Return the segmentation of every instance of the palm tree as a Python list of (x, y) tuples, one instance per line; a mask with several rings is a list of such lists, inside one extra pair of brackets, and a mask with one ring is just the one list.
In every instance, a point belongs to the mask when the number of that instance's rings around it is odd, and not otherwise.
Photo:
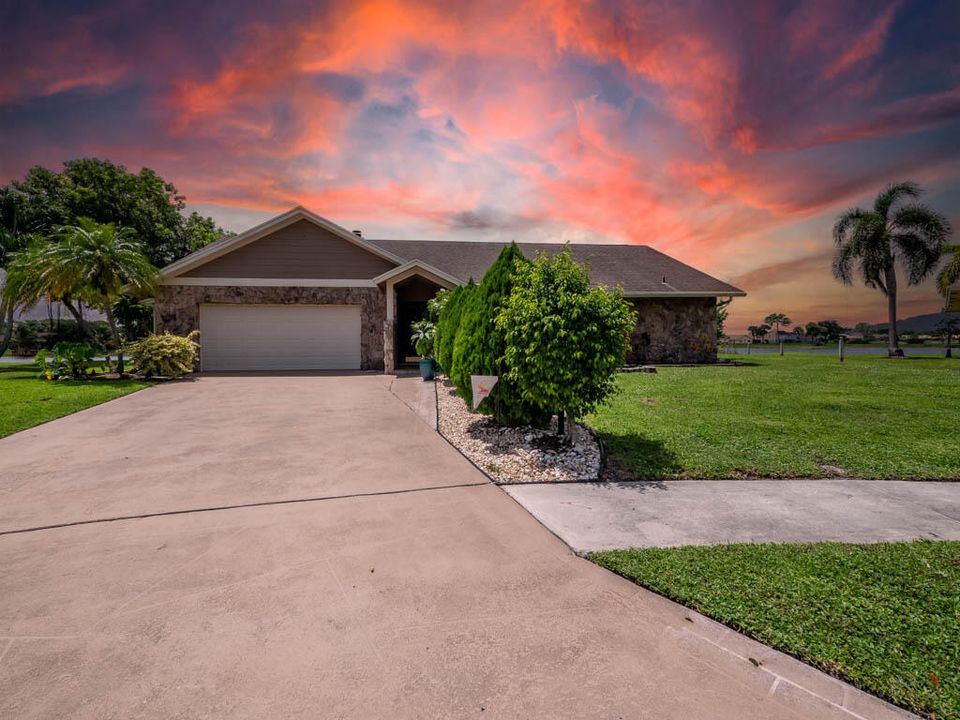
[(86, 218), (80, 218), (77, 225), (60, 227), (55, 236), (57, 241), (48, 245), (43, 254), (41, 265), (47, 272), (65, 285), (74, 289), (74, 294), (86, 294), (105, 313), (118, 353), (117, 370), (122, 376), (124, 369), (121, 338), (112, 311), (112, 304), (124, 289), (137, 293), (150, 293), (156, 288), (157, 270), (148, 260), (140, 243), (134, 239), (132, 231), (126, 228), (119, 228), (112, 223), (100, 224)]
[[(16, 253), (24, 249), (30, 242), (31, 236), (25, 229), (21, 217), (21, 209), (8, 186), (0, 189), (0, 268), (5, 268)], [(0, 294), (0, 325), (3, 329), (3, 334), (0, 340), (0, 357), (4, 354), (9, 345), (13, 328), (13, 321), (17, 303), (7, 301), (4, 296)]]
[(938, 275), (937, 280), (938, 289), (942, 295), (946, 295), (951, 286), (960, 281), (960, 244), (944, 245), (942, 249), (943, 255), (951, 255), (947, 262)]
[(922, 191), (914, 182), (903, 182), (889, 186), (877, 196), (872, 209), (853, 208), (842, 214), (834, 224), (833, 235), (837, 249), (832, 266), (834, 276), (848, 286), (853, 282), (855, 262), (867, 287), (880, 289), (888, 299), (888, 353), (891, 357), (904, 355), (899, 347), (896, 326), (897, 300), (897, 261), (905, 266), (909, 285), (916, 285), (930, 275), (940, 261), (942, 245), (952, 232), (949, 223), (944, 216), (919, 203), (901, 204), (904, 199), (918, 197)]
[(791, 319), (782, 313), (772, 313), (764, 318), (764, 323), (775, 326), (775, 342), (779, 344), (779, 334), (781, 326), (785, 327), (791, 325), (792, 323)]

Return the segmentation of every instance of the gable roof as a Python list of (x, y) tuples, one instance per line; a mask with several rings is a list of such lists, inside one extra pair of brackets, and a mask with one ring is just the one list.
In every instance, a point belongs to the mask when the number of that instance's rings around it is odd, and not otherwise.
[[(178, 276), (301, 220), (306, 220), (334, 235), (392, 263), (397, 267), (374, 279), (379, 283), (417, 266), (449, 282), (467, 282), (471, 277), (479, 281), (507, 242), (468, 241), (364, 239), (302, 207), (298, 206), (241, 234), (220, 239), (161, 269), (161, 282)], [(641, 297), (675, 296), (692, 297), (742, 296), (745, 292), (645, 245), (611, 244), (569, 244), (575, 261), (590, 265), (590, 278), (596, 284), (622, 288), (626, 296)], [(522, 253), (532, 259), (543, 252), (553, 255), (563, 250), (567, 245), (551, 243), (517, 243)]]
[[(570, 250), (575, 261), (589, 264), (591, 281), (597, 285), (620, 286), (626, 295), (635, 297), (678, 296), (744, 296), (745, 292), (647, 246), (619, 244), (570, 244)], [(419, 261), (465, 282), (472, 278), (478, 282), (507, 243), (497, 242), (389, 240), (370, 240), (393, 255)], [(532, 259), (542, 252), (554, 255), (568, 246), (561, 244), (517, 243), (525, 256)]]
[(184, 257), (161, 270), (161, 278), (166, 279), (178, 276), (219, 257), (262, 238), (284, 227), (303, 220), (313, 223), (330, 233), (363, 249), (396, 264), (402, 264), (405, 260), (392, 254), (388, 251), (321, 217), (301, 206), (297, 206), (246, 231), (237, 235), (222, 238)]

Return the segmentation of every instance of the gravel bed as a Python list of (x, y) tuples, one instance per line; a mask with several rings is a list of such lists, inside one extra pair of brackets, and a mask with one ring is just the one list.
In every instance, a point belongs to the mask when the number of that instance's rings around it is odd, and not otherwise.
[(526, 427), (509, 428), (497, 426), (491, 418), (471, 411), (446, 378), (438, 378), (436, 383), (438, 410), (438, 430), (444, 437), (493, 478), (497, 483), (509, 484), (550, 482), (597, 481), (601, 467), (601, 451), (597, 440), (592, 433), (576, 423), (568, 422), (567, 427), (571, 443), (568, 447), (558, 446), (555, 435), (556, 419), (551, 420), (551, 428), (541, 429)]

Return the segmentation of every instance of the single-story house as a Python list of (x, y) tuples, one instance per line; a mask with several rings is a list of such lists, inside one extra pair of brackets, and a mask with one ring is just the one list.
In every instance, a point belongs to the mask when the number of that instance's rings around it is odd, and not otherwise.
[[(200, 329), (200, 369), (206, 371), (353, 369), (394, 371), (397, 366), (415, 359), (408, 326), (424, 314), (426, 303), (437, 291), (481, 278), (503, 248), (503, 242), (372, 240), (347, 230), (299, 206), (241, 234), (219, 240), (163, 268), (155, 308), (155, 330), (183, 334)], [(628, 362), (704, 362), (716, 359), (715, 304), (718, 297), (741, 296), (746, 293), (644, 245), (570, 245), (575, 260), (589, 263), (593, 283), (620, 287), (639, 312)], [(539, 252), (555, 253), (564, 245), (524, 243), (518, 247), (531, 258)]]

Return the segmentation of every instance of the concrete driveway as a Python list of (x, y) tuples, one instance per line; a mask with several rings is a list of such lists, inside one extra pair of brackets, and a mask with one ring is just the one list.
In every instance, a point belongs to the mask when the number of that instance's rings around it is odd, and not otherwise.
[(0, 441), (0, 718), (461, 718), (893, 718), (906, 714), (581, 560), (444, 442), (383, 377), (205, 377), (196, 382), (158, 386)]

